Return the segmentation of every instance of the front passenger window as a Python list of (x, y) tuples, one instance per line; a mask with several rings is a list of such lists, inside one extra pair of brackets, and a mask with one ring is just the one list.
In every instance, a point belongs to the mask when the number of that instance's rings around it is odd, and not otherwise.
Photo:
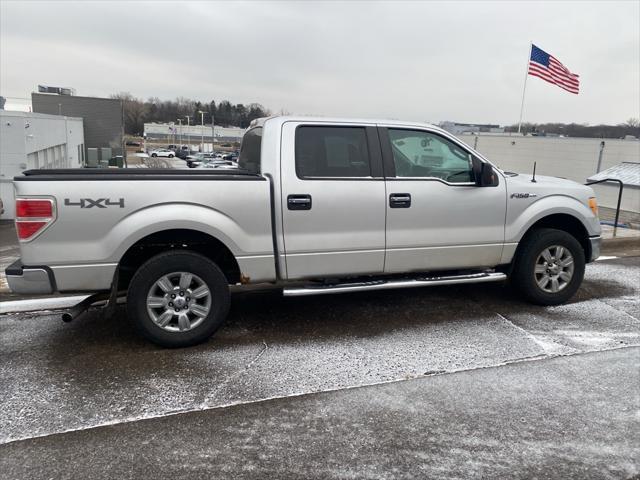
[(467, 183), (475, 181), (472, 163), (472, 155), (464, 150), (454, 143), (445, 138), (435, 134), (423, 131), (399, 129), (388, 129), (396, 173), (396, 177), (426, 177), (439, 178), (450, 183)]

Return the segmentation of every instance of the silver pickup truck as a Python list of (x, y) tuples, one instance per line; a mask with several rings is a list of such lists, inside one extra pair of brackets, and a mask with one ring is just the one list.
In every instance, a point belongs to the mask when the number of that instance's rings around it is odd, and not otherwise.
[(17, 293), (111, 292), (111, 297), (126, 292), (128, 314), (142, 336), (164, 346), (189, 346), (209, 338), (227, 317), (231, 286), (270, 282), (282, 288), (284, 295), (312, 295), (392, 288), (509, 280), (527, 300), (550, 306), (568, 300), (581, 285), (586, 264), (599, 256), (600, 228), (593, 189), (564, 179), (503, 172), (454, 136), (434, 126), (409, 122), (295, 117), (272, 117), (254, 121), (243, 137), (238, 170), (34, 170), (15, 178), (16, 220), (22, 258), (5, 271), (11, 289)]

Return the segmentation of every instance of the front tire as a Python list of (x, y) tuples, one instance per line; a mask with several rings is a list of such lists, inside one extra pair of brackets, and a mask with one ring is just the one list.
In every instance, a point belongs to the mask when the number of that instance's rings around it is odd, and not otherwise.
[(157, 156), (157, 154), (156, 153), (152, 153), (151, 156), (151, 157), (156, 158)]
[(174, 155), (173, 154), (169, 154), (168, 157), (170, 158), (174, 158)]
[(579, 242), (571, 235), (564, 231), (553, 229), (539, 229), (530, 233), (522, 242), (519, 248), (511, 276), (512, 285), (521, 293), (523, 297), (532, 303), (545, 306), (556, 305), (566, 302), (576, 293), (583, 280), (585, 268), (585, 253)]
[(148, 340), (158, 345), (171, 348), (192, 346), (205, 341), (220, 327), (226, 318), (229, 309), (230, 295), (227, 280), (217, 265), (207, 258), (199, 254), (183, 250), (177, 250), (156, 255), (141, 266), (130, 281), (127, 297), (127, 313), (139, 334)]

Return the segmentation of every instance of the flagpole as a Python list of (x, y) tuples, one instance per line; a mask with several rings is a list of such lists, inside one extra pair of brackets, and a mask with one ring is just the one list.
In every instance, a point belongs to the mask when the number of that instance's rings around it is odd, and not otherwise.
[(530, 42), (530, 50), (528, 56), (526, 65), (524, 82), (522, 98), (521, 103), (521, 108), (518, 126), (518, 134), (522, 133), (521, 132), (521, 129), (523, 113), (524, 104), (526, 88), (527, 81), (528, 75), (529, 62), (531, 57), (532, 49), (532, 42)]

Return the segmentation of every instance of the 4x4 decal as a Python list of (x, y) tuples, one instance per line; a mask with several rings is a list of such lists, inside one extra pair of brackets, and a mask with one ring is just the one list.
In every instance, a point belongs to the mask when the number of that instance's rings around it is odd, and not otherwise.
[(119, 208), (124, 208), (124, 198), (121, 198), (116, 201), (106, 198), (100, 198), (95, 200), (87, 198), (80, 199), (78, 202), (73, 202), (68, 198), (64, 198), (64, 206), (78, 206), (81, 208), (90, 208), (94, 207), (101, 208), (106, 208), (109, 206), (119, 206)]

